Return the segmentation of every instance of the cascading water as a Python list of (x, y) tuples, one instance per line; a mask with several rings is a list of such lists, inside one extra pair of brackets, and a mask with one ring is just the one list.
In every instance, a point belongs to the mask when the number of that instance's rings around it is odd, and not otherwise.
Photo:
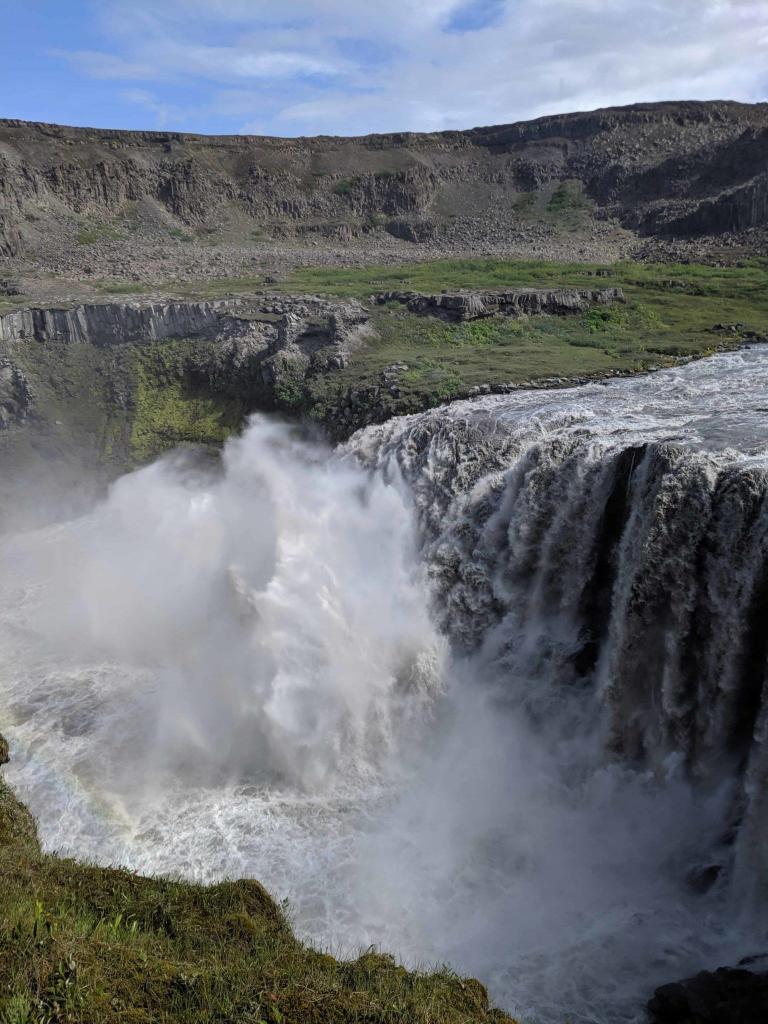
[(448, 407), (365, 430), (335, 454), (261, 418), (230, 446), (217, 476), (169, 459), (118, 481), (107, 501), (83, 519), (4, 541), (0, 643), (0, 712), (16, 755), (11, 780), (37, 815), (47, 847), (147, 871), (179, 871), (195, 879), (250, 874), (290, 901), (299, 933), (343, 953), (374, 942), (411, 962), (446, 961), (489, 982), (494, 999), (535, 1022), (635, 1022), (654, 985), (765, 949), (766, 721), (766, 615), (768, 596), (768, 447), (761, 403), (768, 387), (768, 355), (755, 348), (638, 379), (557, 392), (527, 392)]

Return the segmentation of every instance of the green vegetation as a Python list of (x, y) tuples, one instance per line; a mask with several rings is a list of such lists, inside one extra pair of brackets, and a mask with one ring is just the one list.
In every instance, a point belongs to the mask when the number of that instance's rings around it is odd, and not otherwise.
[(130, 460), (134, 464), (142, 464), (166, 449), (170, 450), (183, 444), (217, 444), (222, 442), (242, 423), (247, 411), (242, 402), (226, 398), (212, 390), (209, 384), (192, 382), (188, 365), (190, 344), (182, 341), (169, 341), (134, 348), (134, 407), (129, 445)]
[(582, 183), (578, 181), (564, 181), (557, 186), (550, 198), (546, 208), (546, 219), (554, 222), (565, 228), (574, 230), (582, 226), (593, 213), (595, 205), (584, 193)]
[[(595, 307), (577, 316), (490, 317), (456, 325), (414, 314), (397, 302), (371, 307), (371, 331), (344, 369), (305, 378), (287, 366), (271, 396), (259, 380), (246, 379), (245, 371), (220, 364), (221, 351), (212, 343), (197, 340), (107, 347), (20, 345), (13, 356), (29, 379), (50, 426), (47, 444), (56, 453), (77, 447), (96, 466), (105, 458), (116, 470), (132, 466), (180, 443), (217, 444), (239, 427), (250, 410), (277, 406), (285, 412), (324, 421), (352, 392), (363, 397), (351, 425), (365, 423), (367, 402), (375, 400), (375, 418), (415, 411), (467, 394), (473, 387), (635, 372), (737, 345), (745, 330), (768, 336), (768, 260), (727, 267), (622, 263), (612, 266), (480, 259), (452, 260), (359, 268), (300, 268), (269, 290), (368, 299), (374, 292), (536, 287), (622, 288), (628, 302)], [(168, 285), (161, 291), (184, 298), (214, 298), (230, 295), (252, 295), (264, 289), (263, 278), (257, 275)], [(139, 295), (147, 288), (137, 281), (104, 282), (104, 293)], [(717, 324), (744, 325), (735, 330), (714, 330)], [(406, 364), (406, 369), (383, 372), (396, 363)]]
[[(40, 426), (45, 434), (45, 451), (61, 463), (76, 457), (78, 464), (99, 470), (106, 463), (111, 472), (127, 470), (181, 444), (219, 444), (240, 427), (251, 407), (247, 400), (249, 382), (229, 377), (217, 361), (216, 344), (198, 340), (176, 340), (101, 348), (83, 344), (57, 346), (34, 344), (19, 346), (13, 355), (32, 384), (43, 418)], [(35, 452), (27, 452), (25, 457), (35, 458)]]
[(280, 367), (275, 389), (275, 396), (284, 411), (301, 411), (306, 400), (306, 389), (304, 372), (290, 360), (284, 359)]
[(97, 290), (103, 295), (113, 295), (117, 296), (126, 295), (142, 295), (146, 290), (146, 285), (135, 281), (100, 281), (97, 285)]
[(77, 863), (41, 854), (32, 819), (0, 779), (0, 1023), (13, 1024), (404, 1024), (511, 1024), (509, 1017), (488, 1008), (486, 992), (478, 981), (461, 979), (445, 968), (432, 973), (408, 972), (389, 957), (371, 949), (354, 961), (344, 962), (301, 945), (293, 935), (285, 913), (256, 881), (240, 881), (205, 887)]
[[(631, 294), (655, 295), (701, 296), (748, 303), (758, 299), (768, 283), (768, 260), (754, 260), (736, 266), (720, 267), (692, 264), (671, 264), (622, 262), (613, 265), (553, 262), (537, 260), (452, 259), (356, 268), (317, 267), (297, 269), (280, 285), (285, 292), (316, 292), (340, 296), (368, 297), (372, 292), (398, 289), (437, 292), (441, 290), (530, 287), (536, 288), (621, 286)], [(595, 278), (598, 270), (610, 276), (606, 279)], [(768, 307), (768, 297), (764, 297), (762, 309)]]
[(352, 191), (354, 184), (352, 180), (348, 179), (341, 179), (333, 185), (332, 191), (337, 195), (342, 196), (349, 194)]
[(127, 236), (124, 231), (120, 230), (112, 225), (101, 222), (90, 222), (82, 225), (78, 230), (76, 236), (77, 243), (81, 245), (87, 245), (97, 243), (103, 241), (116, 241), (125, 240)]
[(628, 303), (597, 307), (580, 316), (493, 317), (456, 325), (408, 313), (399, 303), (374, 308), (373, 323), (377, 332), (346, 369), (330, 378), (319, 378), (311, 383), (312, 414), (320, 416), (343, 390), (379, 386), (383, 368), (399, 362), (409, 365), (397, 380), (398, 395), (385, 394), (383, 399), (390, 413), (408, 412), (467, 392), (470, 387), (484, 384), (519, 383), (549, 377), (599, 376), (615, 371), (634, 372), (737, 344), (741, 334), (713, 330), (717, 324), (742, 324), (747, 329), (768, 335), (768, 260), (733, 267), (621, 263), (613, 266), (498, 260), (449, 260), (435, 262), (359, 269), (311, 268), (297, 270), (280, 287), (287, 292), (306, 291), (344, 297), (366, 298), (376, 291), (403, 290), (434, 292), (464, 288), (563, 287), (595, 288), (621, 286)]
[(595, 204), (584, 192), (582, 183), (577, 180), (566, 180), (548, 188), (519, 194), (513, 204), (514, 214), (522, 221), (530, 223), (549, 223), (560, 232), (574, 232), (588, 228), (594, 216)]

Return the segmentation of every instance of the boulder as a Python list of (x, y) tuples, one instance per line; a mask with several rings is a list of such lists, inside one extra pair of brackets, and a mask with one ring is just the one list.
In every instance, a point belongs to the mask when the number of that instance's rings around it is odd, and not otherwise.
[(768, 1020), (768, 972), (758, 972), (748, 969), (746, 964), (757, 965), (756, 961), (744, 961), (739, 967), (718, 969), (711, 972), (704, 972), (683, 981), (665, 985), (657, 989), (648, 1005), (650, 1024), (758, 1024)]

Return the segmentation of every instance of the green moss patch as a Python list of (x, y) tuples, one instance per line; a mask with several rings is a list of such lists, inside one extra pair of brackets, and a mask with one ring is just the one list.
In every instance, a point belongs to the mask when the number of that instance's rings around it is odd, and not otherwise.
[(190, 343), (170, 342), (135, 348), (134, 353), (135, 376), (134, 381), (133, 410), (129, 447), (131, 460), (135, 463), (143, 463), (161, 452), (185, 444), (221, 444), (245, 417), (245, 408), (234, 408), (220, 396), (204, 386), (192, 382), (187, 364)]

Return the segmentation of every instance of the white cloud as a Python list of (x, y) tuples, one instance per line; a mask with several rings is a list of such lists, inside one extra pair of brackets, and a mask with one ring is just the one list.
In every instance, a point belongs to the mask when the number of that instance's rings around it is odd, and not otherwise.
[[(205, 127), (206, 119), (235, 119), (234, 129), (258, 124), (259, 130), (280, 133), (357, 133), (394, 130), (430, 130), (505, 122), (549, 113), (648, 100), (691, 98), (765, 99), (768, 95), (768, 0), (512, 0), (496, 1), (489, 25), (477, 17), (470, 32), (455, 31), (467, 0), (390, 0), (386, 5), (352, 0), (167, 0), (162, 6), (151, 0), (110, 0), (102, 10), (110, 48), (104, 52), (82, 51), (68, 55), (87, 75), (158, 84), (174, 94), (172, 102), (162, 95), (151, 101), (173, 110), (186, 108), (190, 128)], [(178, 102), (185, 89), (198, 96), (202, 87), (206, 101)], [(259, 92), (237, 91), (233, 86), (258, 82)]]
[(51, 56), (64, 58), (90, 77), (108, 79), (137, 80), (145, 80), (157, 77), (157, 69), (149, 63), (124, 58), (111, 53), (107, 53), (89, 50), (66, 51), (58, 49), (50, 50)]
[(347, 61), (322, 59), (307, 52), (272, 49), (252, 50), (244, 47), (180, 46), (164, 46), (162, 51), (166, 66), (187, 73), (197, 73), (216, 80), (225, 81), (232, 79), (282, 79), (305, 75), (334, 76), (344, 73), (349, 67)]

